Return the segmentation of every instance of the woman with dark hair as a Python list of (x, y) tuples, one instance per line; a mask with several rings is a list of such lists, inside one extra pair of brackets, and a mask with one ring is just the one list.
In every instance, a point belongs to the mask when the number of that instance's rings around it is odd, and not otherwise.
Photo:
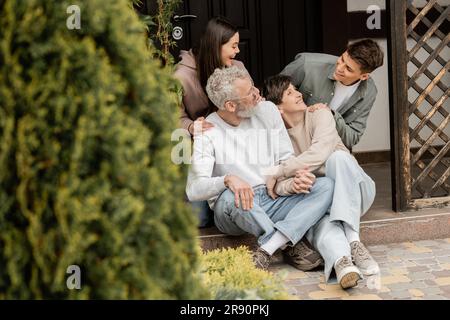
[[(197, 47), (188, 51), (181, 51), (180, 57), (181, 61), (177, 64), (174, 75), (181, 83), (183, 87), (183, 95), (181, 107), (181, 127), (189, 132), (192, 137), (213, 127), (214, 125), (204, 120), (208, 115), (218, 110), (209, 100), (206, 93), (206, 87), (207, 81), (211, 74), (218, 68), (229, 67), (234, 65), (245, 68), (242, 62), (235, 60), (235, 56), (240, 52), (239, 47), (239, 35), (237, 27), (236, 27), (222, 17), (216, 17), (209, 21)], [(207, 227), (213, 223), (213, 215), (206, 201), (192, 202), (193, 208), (199, 212), (199, 227)]]
[(214, 71), (217, 68), (229, 67), (235, 65), (245, 68), (242, 62), (235, 60), (235, 56), (240, 52), (239, 47), (239, 35), (237, 27), (236, 27), (222, 17), (216, 17), (209, 21), (197, 47), (188, 51), (181, 51), (180, 56), (181, 60), (177, 65), (175, 71), (174, 76), (181, 81), (183, 88), (183, 92), (181, 122), (181, 126), (189, 132), (192, 137), (194, 134), (194, 126), (199, 133), (211, 128), (213, 125), (205, 121), (206, 116), (217, 111), (213, 104), (209, 101), (205, 89), (208, 78)]

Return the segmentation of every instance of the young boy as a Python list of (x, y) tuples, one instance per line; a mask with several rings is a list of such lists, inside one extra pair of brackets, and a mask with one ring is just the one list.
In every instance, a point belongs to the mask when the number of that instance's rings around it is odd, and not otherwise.
[[(346, 51), (339, 57), (324, 54), (312, 53), (300, 53), (280, 74), (291, 76), (293, 83), (303, 95), (306, 105), (311, 106), (319, 103), (328, 105), (334, 116), (338, 133), (346, 147), (351, 150), (360, 140), (365, 130), (368, 117), (377, 95), (377, 87), (369, 75), (376, 69), (383, 65), (384, 53), (376, 42), (367, 38), (349, 45)], [(310, 113), (325, 106), (309, 107)]]
[(308, 112), (301, 93), (291, 83), (291, 79), (287, 76), (279, 75), (266, 80), (264, 91), (265, 98), (277, 105), (290, 137), (296, 157), (288, 159), (279, 165), (271, 168), (274, 173), (273, 178), (278, 180), (274, 189), (270, 183), (267, 187), (269, 194), (275, 199), (277, 195), (284, 196), (301, 193), (308, 193), (308, 179), (314, 180), (316, 176), (306, 177), (301, 177), (297, 174), (306, 168), (316, 175), (324, 175), (333, 180), (334, 184), (333, 200), (329, 211), (321, 221), (312, 228), (308, 235), (308, 239), (321, 254), (325, 262), (325, 277), (327, 282), (333, 268), (336, 273), (338, 282), (344, 289), (356, 286), (362, 275), (373, 275), (379, 273), (379, 268), (376, 262), (362, 243), (359, 236), (360, 219), (368, 210), (372, 204), (375, 197), (375, 183), (363, 170), (344, 145), (335, 128), (335, 123), (332, 113), (325, 108), (312, 113)]

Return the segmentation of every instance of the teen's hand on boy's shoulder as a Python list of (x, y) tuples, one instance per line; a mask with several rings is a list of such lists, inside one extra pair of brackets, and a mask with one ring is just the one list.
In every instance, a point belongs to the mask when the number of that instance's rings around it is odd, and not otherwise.
[(227, 175), (224, 180), (224, 185), (228, 188), (234, 193), (235, 197), (235, 204), (236, 208), (240, 208), (240, 203), (242, 203), (242, 209), (246, 211), (253, 209), (254, 199), (254, 192), (252, 186), (245, 181), (238, 177), (233, 175)]
[(308, 107), (308, 111), (311, 112), (313, 112), (324, 109), (330, 109), (328, 105), (327, 104), (319, 103)]
[(206, 131), (214, 127), (215, 126), (211, 123), (207, 121), (206, 121), (204, 117), (200, 117), (189, 126), (189, 133), (194, 136), (201, 134)]

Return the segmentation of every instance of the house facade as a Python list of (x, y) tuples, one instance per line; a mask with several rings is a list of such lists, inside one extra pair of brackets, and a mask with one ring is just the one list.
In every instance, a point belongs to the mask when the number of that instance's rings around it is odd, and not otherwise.
[[(390, 186), (378, 186), (390, 188), (392, 207), (395, 211), (405, 211), (429, 208), (441, 208), (450, 205), (450, 109), (449, 94), (450, 76), (449, 72), (450, 48), (450, 0), (229, 0), (184, 0), (174, 19), (177, 43), (174, 55), (178, 56), (179, 50), (191, 48), (199, 37), (207, 21), (213, 16), (222, 15), (239, 27), (241, 42), (239, 60), (243, 61), (257, 84), (262, 84), (264, 78), (279, 73), (300, 51), (319, 52), (337, 55), (341, 54), (349, 41), (364, 38), (374, 38), (386, 52), (386, 64), (373, 74), (379, 93), (369, 119), (365, 135), (354, 150), (361, 163), (380, 162), (390, 163)], [(145, 0), (141, 11), (154, 14), (157, 0)]]

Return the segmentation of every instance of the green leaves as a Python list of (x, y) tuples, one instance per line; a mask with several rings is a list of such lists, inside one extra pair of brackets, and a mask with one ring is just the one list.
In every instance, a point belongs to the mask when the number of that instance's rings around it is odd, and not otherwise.
[(204, 283), (210, 289), (213, 299), (224, 300), (244, 299), (255, 300), (263, 299), (270, 300), (282, 300), (290, 298), (279, 277), (268, 272), (256, 269), (252, 261), (251, 255), (247, 247), (240, 247), (236, 249), (228, 249), (216, 250), (206, 253), (203, 258), (202, 265), (202, 270), (204, 277)]
[[(66, 26), (66, 8), (72, 1), (51, 2), (42, 0), (17, 1), (6, 0), (0, 16), (0, 298), (84, 299), (88, 298), (111, 299), (192, 299), (206, 297), (199, 279), (199, 252), (195, 216), (184, 202), (185, 169), (171, 163), (170, 152), (171, 147), (170, 134), (178, 125), (178, 111), (175, 94), (169, 90), (176, 85), (168, 69), (162, 69), (159, 62), (151, 60), (152, 53), (147, 46), (143, 26), (127, 0), (102, 1), (98, 0), (80, 0), (81, 30), (69, 30)], [(70, 291), (66, 286), (67, 267), (72, 264), (80, 266), (82, 274), (81, 290)]]

